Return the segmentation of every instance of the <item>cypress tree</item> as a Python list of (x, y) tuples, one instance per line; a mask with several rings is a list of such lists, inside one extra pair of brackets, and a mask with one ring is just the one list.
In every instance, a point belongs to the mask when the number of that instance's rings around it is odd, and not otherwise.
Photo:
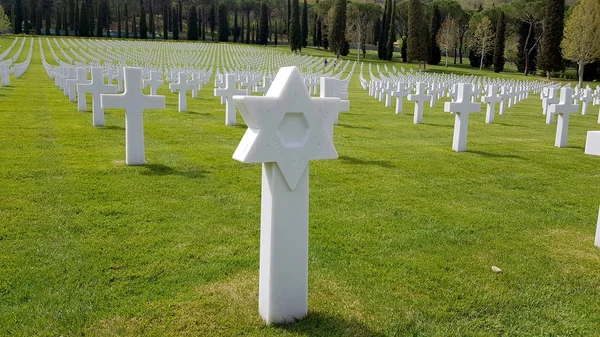
[(302, 28), (301, 26), (302, 34), (302, 39), (301, 39), (303, 48), (306, 48), (308, 44), (308, 9), (307, 0), (304, 0), (303, 4), (302, 17)]
[(385, 0), (384, 11), (382, 15), (380, 27), (376, 27), (379, 29), (379, 33), (377, 41), (378, 41), (377, 45), (378, 49), (378, 57), (381, 61), (385, 58), (386, 52), (385, 50), (387, 41), (387, 34), (389, 31), (389, 26), (387, 20), (389, 8), (390, 0)]
[(202, 30), (203, 25), (202, 18), (202, 12), (200, 6), (198, 8), (197, 19), (198, 17), (198, 38), (200, 39), (202, 36)]
[(289, 26), (289, 42), (291, 51), (296, 52), (301, 51), (302, 47), (301, 38), (300, 16), (299, 9), (299, 4), (298, 0), (291, 0), (291, 22)]
[(89, 36), (89, 26), (88, 24), (89, 16), (87, 12), (87, 7), (84, 3), (80, 8), (79, 28), (78, 35), (84, 37)]
[(293, 0), (287, 0), (287, 25), (286, 32), (288, 36), (288, 40), (290, 40), (290, 26), (292, 18), (292, 5), (291, 1)]
[(46, 9), (45, 26), (45, 35), (50, 35), (51, 27), (51, 9), (49, 8)]
[(238, 19), (238, 13), (237, 6), (234, 10), (234, 20), (233, 37), (233, 41), (234, 43), (238, 41), (239, 30)]
[(120, 6), (121, 5), (117, 4), (117, 38), (121, 38), (122, 37), (121, 30), (122, 29), (121, 24), (122, 19), (121, 17), (121, 13)]
[(218, 8), (219, 22), (218, 21), (219, 31), (219, 41), (222, 42), (228, 42), (229, 33), (228, 18), (228, 11), (227, 7), (225, 3), (221, 3)]
[(408, 19), (407, 57), (408, 62), (418, 61), (419, 65), (421, 61), (426, 61), (428, 53), (427, 51), (426, 34), (426, 25), (423, 24), (423, 14), (421, 0), (410, 0), (409, 4)]
[(103, 8), (102, 3), (100, 3), (98, 7), (98, 12), (96, 28), (96, 37), (102, 37), (103, 35), (103, 26), (104, 28), (103, 20), (105, 16), (104, 10), (104, 6)]
[(152, 39), (155, 39), (156, 37), (156, 33), (154, 21), (154, 13), (153, 4), (150, 4), (149, 9), (149, 28)]
[(80, 1), (76, 0), (75, 5), (74, 24), (74, 35), (78, 35), (80, 23), (79, 12), (79, 2)]
[[(383, 18), (378, 17), (375, 22), (373, 28), (373, 38), (372, 36), (373, 41), (373, 45), (375, 45), (379, 46), (379, 39), (381, 32), (382, 21), (381, 19)], [(379, 54), (379, 50), (378, 48), (378, 52)]]
[[(62, 25), (64, 30), (64, 34), (65, 36), (69, 36), (69, 30), (68, 23), (67, 10), (66, 6), (64, 7), (63, 8), (63, 16), (62, 14), (63, 23)], [(25, 25), (26, 33), (28, 33), (28, 26), (27, 24)]]
[(169, 8), (165, 2), (163, 5), (163, 39), (168, 40), (169, 22)]
[(259, 44), (262, 45), (267, 45), (268, 35), (269, 35), (268, 24), (269, 17), (268, 16), (268, 10), (267, 5), (265, 1), (263, 1), (261, 5), (261, 12), (260, 27)]
[[(318, 17), (315, 13), (313, 23), (313, 35), (312, 33), (313, 41), (313, 46), (317, 47), (318, 48), (317, 31)], [(318, 2), (320, 1), (316, 0), (316, 4), (320, 3)]]
[(75, 1), (73, 0), (69, 0), (68, 3), (69, 10), (68, 14), (68, 24), (72, 30), (75, 30)]
[(179, 38), (178, 19), (179, 14), (176, 7), (174, 7), (172, 11), (173, 12), (172, 17), (173, 23), (172, 21), (172, 26), (173, 40), (178, 40)]
[(429, 55), (428, 63), (432, 65), (438, 65), (441, 61), (441, 51), (437, 42), (437, 35), (441, 25), (440, 13), (438, 5), (434, 4), (432, 17), (431, 24), (431, 28), (429, 38), (430, 47), (429, 50), (430, 54)]
[(129, 20), (127, 3), (125, 3), (124, 7), (125, 25), (125, 29), (124, 36), (125, 38), (129, 38)]
[(322, 30), (322, 38), (321, 45), (326, 51), (329, 47), (329, 40), (328, 29), (327, 25), (323, 25)]
[(209, 16), (210, 25), (211, 35), (211, 40), (213, 41), (215, 40), (215, 36), (216, 16), (214, 4), (212, 4), (210, 9)]
[(187, 39), (190, 40), (198, 40), (198, 24), (196, 7), (192, 4), (189, 8), (188, 13), (188, 24)]
[(392, 4), (390, 13), (390, 22), (389, 26), (388, 39), (386, 49), (386, 55), (385, 60), (391, 61), (393, 57), (394, 45), (395, 40), (396, 42), (395, 28), (396, 30), (395, 23), (395, 19), (393, 13), (395, 13), (396, 4), (395, 0), (392, 0)]
[(146, 11), (145, 6), (141, 6), (140, 15), (140, 24), (139, 22), (140, 30), (140, 39), (147, 39), (148, 30), (147, 26), (146, 15)]
[[(60, 8), (57, 7), (57, 17), (56, 22), (55, 35), (60, 36), (61, 34), (60, 32), (62, 28), (61, 25), (62, 21), (61, 20), (61, 12)], [(16, 31), (16, 26), (15, 29)]]
[(342, 53), (344, 49), (344, 43), (346, 43), (345, 33), (346, 27), (346, 22), (347, 0), (337, 0), (334, 8), (333, 17), (333, 25), (331, 28), (330, 39), (331, 49), (335, 54), (338, 59)]
[(36, 33), (37, 35), (41, 35), (42, 25), (42, 18), (41, 9), (38, 5), (38, 7), (36, 10)]
[(274, 45), (277, 46), (278, 44), (278, 30), (277, 21), (275, 21), (274, 24), (275, 27), (274, 28), (275, 32), (274, 37)]
[(324, 45), (323, 44), (322, 39), (323, 41), (322, 28), (322, 24), (320, 16), (317, 20), (316, 42), (315, 45), (318, 49), (319, 48)]
[(178, 16), (179, 28), (179, 32), (183, 32), (183, 15), (182, 4), (181, 0), (179, 0), (178, 3), (178, 11), (177, 9)]
[(563, 69), (563, 65), (561, 43), (563, 38), (564, 26), (565, 0), (547, 0), (545, 7), (544, 35), (543, 35), (540, 46), (541, 52), (539, 56), (538, 65), (541, 70), (545, 71), (549, 80), (551, 72), (558, 71)]
[(505, 16), (503, 12), (501, 12), (497, 24), (495, 40), (494, 53), (494, 58), (493, 56), (494, 62), (494, 72), (498, 73), (504, 71), (505, 60), (504, 56), (505, 44), (505, 35), (506, 23)]
[(136, 19), (136, 15), (134, 12), (132, 20), (132, 24), (133, 38), (136, 39), (138, 38), (137, 28)]

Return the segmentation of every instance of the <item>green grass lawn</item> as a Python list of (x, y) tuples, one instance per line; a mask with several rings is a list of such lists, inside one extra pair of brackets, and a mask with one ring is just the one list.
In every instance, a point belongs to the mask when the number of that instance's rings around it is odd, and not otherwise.
[[(351, 112), (342, 114), (334, 136), (339, 160), (311, 162), (310, 185), (309, 316), (294, 324), (266, 327), (258, 316), (258, 286), (261, 166), (240, 163), (230, 158), (246, 129), (240, 116), (238, 128), (224, 126), (224, 108), (212, 94), (212, 81), (196, 100), (188, 98), (188, 113), (177, 113), (177, 96), (163, 87), (159, 93), (167, 95), (167, 110), (151, 110), (144, 113), (147, 167), (125, 166), (124, 110), (106, 110), (106, 126), (93, 128), (91, 112), (79, 112), (44, 73), (37, 40), (30, 69), (9, 87), (0, 87), (0, 336), (517, 336), (598, 336), (600, 329), (600, 249), (593, 246), (599, 201), (600, 158), (583, 154), (587, 130), (598, 130), (596, 106), (588, 116), (572, 116), (568, 149), (554, 148), (555, 125), (545, 125), (539, 99), (533, 95), (487, 126), (484, 112), (471, 115), (467, 153), (452, 152), (453, 116), (443, 112), (442, 103), (425, 109), (423, 125), (412, 125), (412, 103), (406, 102), (404, 115), (396, 115), (362, 90), (356, 73), (350, 87)], [(490, 270), (493, 264), (504, 271), (499, 275)], [(2, 38), (0, 44), (6, 48), (11, 40)], [(52, 57), (44, 41), (47, 59)]]

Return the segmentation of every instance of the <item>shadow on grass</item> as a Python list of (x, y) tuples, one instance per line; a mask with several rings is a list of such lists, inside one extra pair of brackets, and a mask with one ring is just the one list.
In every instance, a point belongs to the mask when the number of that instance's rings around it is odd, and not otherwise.
[(342, 336), (365, 336), (382, 337), (384, 334), (374, 331), (362, 323), (355, 320), (348, 320), (337, 316), (333, 316), (329, 314), (316, 312), (309, 312), (306, 318), (292, 323), (274, 325), (275, 328), (281, 330), (292, 333), (298, 333), (307, 336), (325, 336), (329, 337)]
[(209, 113), (199, 112), (191, 111), (187, 111), (186, 113), (194, 115), (199, 115), (206, 116), (210, 115)]
[(494, 124), (502, 125), (505, 126), (514, 127), (527, 128), (527, 126), (523, 125), (510, 124), (506, 123), (496, 122), (495, 120)]
[(349, 164), (360, 165), (372, 165), (381, 167), (386, 168), (395, 168), (395, 164), (394, 166), (391, 161), (379, 160), (364, 160), (356, 158), (354, 158), (346, 156), (339, 156), (339, 159)]
[(206, 177), (209, 172), (205, 170), (199, 169), (194, 168), (189, 170), (177, 170), (171, 167), (161, 164), (149, 164), (144, 166), (147, 170), (140, 173), (147, 176), (159, 176), (174, 175), (178, 175), (192, 179), (198, 179)]
[(125, 129), (124, 127), (120, 126), (116, 126), (112, 125), (114, 126), (107, 126), (101, 127), (102, 129), (111, 130), (119, 130), (124, 131)]
[(446, 125), (430, 123), (422, 123), (423, 125), (439, 127), (451, 128), (455, 127), (452, 125)]
[(506, 154), (492, 153), (480, 151), (476, 151), (468, 150), (467, 153), (477, 154), (478, 155), (490, 158), (502, 158), (513, 159), (526, 160), (524, 157), (516, 155)]
[(355, 126), (346, 124), (342, 124), (340, 123), (337, 125), (345, 128), (358, 129), (372, 130), (372, 128), (363, 126)]

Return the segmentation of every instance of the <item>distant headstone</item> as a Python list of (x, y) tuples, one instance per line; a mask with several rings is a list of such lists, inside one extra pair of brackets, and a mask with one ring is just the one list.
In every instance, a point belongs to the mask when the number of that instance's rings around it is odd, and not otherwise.
[(214, 96), (219, 96), (226, 99), (226, 126), (236, 126), (236, 104), (233, 103), (232, 97), (235, 95), (248, 95), (247, 90), (241, 90), (236, 88), (236, 76), (233, 74), (225, 74), (225, 86), (222, 88), (214, 88)]
[(425, 84), (419, 81), (416, 85), (416, 89), (415, 94), (409, 94), (406, 98), (410, 101), (414, 101), (415, 103), (413, 123), (416, 124), (421, 124), (422, 122), (424, 103), (431, 99), (431, 95), (425, 94)]
[(92, 75), (92, 79), (90, 83), (86, 84), (77, 84), (79, 111), (86, 111), (86, 100), (85, 102), (86, 93), (92, 93), (92, 98), (93, 126), (104, 126), (104, 110), (101, 105), (101, 95), (108, 93), (117, 93), (117, 86), (113, 85), (107, 85), (104, 83), (103, 68), (91, 68)]

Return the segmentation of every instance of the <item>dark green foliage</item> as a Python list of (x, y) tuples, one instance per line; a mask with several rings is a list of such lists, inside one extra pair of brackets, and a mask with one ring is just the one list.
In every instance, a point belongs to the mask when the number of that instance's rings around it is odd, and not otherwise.
[(237, 7), (234, 11), (234, 26), (232, 36), (234, 44), (238, 42), (240, 27), (239, 29), (238, 18), (238, 12)]
[(149, 8), (149, 31), (152, 38), (153, 39), (157, 38), (156, 37), (156, 33), (154, 21), (154, 11), (153, 7), (155, 6), (150, 5)]
[(176, 7), (175, 6), (172, 10), (172, 28), (173, 40), (177, 40), (179, 39), (179, 35), (178, 22), (179, 14)]
[(146, 17), (146, 11), (145, 6), (141, 6), (140, 15), (139, 32), (140, 30), (140, 39), (147, 39), (148, 35), (147, 36), (148, 30), (148, 29)]
[[(393, 57), (394, 45), (395, 40), (396, 42), (396, 33), (395, 16), (392, 14), (390, 14), (389, 31), (387, 35), (388, 35), (388, 40), (386, 44), (385, 51), (385, 60), (391, 61)], [(391, 0), (392, 4), (391, 10), (390, 13), (395, 13), (395, 7), (396, 9), (395, 0)]]
[(326, 51), (329, 47), (329, 38), (328, 29), (327, 25), (323, 25), (322, 32), (322, 38), (321, 45)]
[(538, 65), (541, 70), (545, 71), (549, 78), (551, 72), (558, 71), (563, 69), (563, 64), (561, 44), (563, 38), (564, 24), (565, 4), (565, 0), (547, 0), (546, 2), (544, 16), (544, 34), (541, 41), (540, 50), (541, 50), (538, 61)]
[(169, 15), (170, 17), (169, 11), (169, 7), (166, 2), (163, 5), (163, 39), (168, 40), (169, 24)]
[(316, 28), (316, 36), (315, 47), (319, 48), (319, 47), (323, 46), (322, 39), (323, 39), (322, 32), (322, 23), (320, 18), (317, 19)]
[[(62, 23), (61, 16), (61, 12), (59, 8), (57, 8), (57, 15), (55, 33), (58, 37), (59, 36), (61, 35)], [(15, 33), (16, 31), (16, 26), (15, 28)]]
[(350, 52), (350, 46), (348, 41), (346, 40), (345, 39), (342, 43), (340, 53), (341, 56), (347, 56)]
[(429, 39), (429, 46), (430, 44), (429, 53), (429, 58), (428, 63), (431, 65), (438, 65), (441, 61), (441, 51), (438, 44), (436, 38), (441, 25), (441, 21), (439, 8), (437, 4), (434, 4), (433, 9)]
[(198, 11), (197, 15), (198, 21), (198, 38), (200, 39), (202, 36), (203, 29), (202, 12), (200, 7), (198, 7)]
[[(63, 8), (62, 22), (62, 27), (64, 30), (64, 34), (65, 36), (69, 36), (69, 27), (68, 23), (67, 10), (66, 6), (64, 7)], [(27, 35), (28, 31), (28, 26), (29, 25), (25, 24), (25, 32)]]
[(215, 9), (214, 5), (211, 5), (209, 14), (209, 18), (211, 34), (212, 39), (214, 42), (214, 38), (216, 23), (216, 16)]
[(493, 63), (494, 68), (494, 72), (498, 73), (504, 71), (505, 60), (504, 56), (505, 44), (505, 39), (506, 21), (505, 17), (504, 12), (501, 12), (500, 16), (497, 23), (495, 41)]
[(79, 0), (76, 0), (75, 5), (74, 25), (75, 36), (76, 35), (78, 35), (80, 25), (79, 8)]
[(68, 26), (73, 30), (75, 30), (75, 21), (76, 11), (75, 4), (75, 0), (68, 0)]
[(47, 8), (45, 14), (46, 12), (45, 23), (45, 35), (50, 35), (51, 29), (51, 9), (49, 8)]
[(219, 22), (218, 21), (219, 29), (219, 41), (222, 42), (227, 42), (229, 37), (228, 13), (228, 9), (226, 4), (225, 3), (221, 3), (218, 8)]
[(267, 45), (269, 33), (269, 18), (268, 9), (266, 1), (263, 1), (261, 5), (260, 30), (259, 28), (259, 44), (262, 45)]
[(307, 0), (304, 0), (303, 5), (302, 13), (301, 28), (302, 35), (301, 38), (302, 47), (305, 48), (308, 46), (308, 9)]
[(182, 7), (182, 3), (181, 0), (179, 0), (178, 3), (178, 15), (179, 31), (182, 32), (183, 30), (183, 17), (182, 13), (183, 13)]
[(42, 16), (41, 9), (39, 6), (36, 11), (36, 33), (37, 35), (41, 35), (42, 27)]
[(189, 8), (188, 13), (188, 24), (187, 39), (190, 40), (198, 40), (198, 23), (196, 7), (192, 4)]
[(409, 6), (408, 21), (407, 53), (407, 61), (409, 62), (418, 61), (416, 62), (426, 61), (428, 58), (427, 37), (425, 27), (423, 20), (423, 14), (422, 5), (420, 0), (410, 0)]
[[(315, 13), (313, 23), (313, 30), (312, 34), (313, 40), (313, 46), (318, 47), (317, 33), (318, 17)], [(318, 3), (318, 0), (315, 2)]]
[[(534, 73), (537, 71), (537, 47), (533, 47), (537, 38), (536, 37), (535, 27), (524, 21), (520, 21), (518, 31), (519, 37), (517, 47), (517, 54), (516, 65), (518, 71), (525, 74)], [(528, 41), (527, 38), (531, 29), (531, 34)]]
[(87, 9), (88, 11), (87, 7), (84, 3), (81, 7), (80, 11), (79, 26), (79, 30), (78, 35), (84, 37), (88, 37), (90, 32), (89, 13), (88, 15)]
[(347, 0), (337, 0), (334, 9), (333, 16), (334, 14), (333, 26), (331, 30), (330, 41), (331, 47), (331, 51), (339, 58), (343, 50), (346, 39), (345, 35), (346, 27)]
[(120, 5), (117, 5), (117, 19), (118, 23), (117, 26), (117, 37), (120, 38), (122, 37), (121, 32), (121, 28), (122, 30), (121, 24), (122, 20), (121, 15)]
[(133, 38), (136, 39), (138, 38), (138, 34), (136, 20), (136, 14), (134, 13), (133, 15), (132, 24)]
[(288, 38), (289, 40), (290, 32), (290, 26), (292, 18), (291, 12), (292, 14), (292, 7), (291, 9), (292, 4), (291, 1), (293, 0), (287, 0), (287, 24), (286, 33), (288, 34)]
[(103, 35), (103, 30), (104, 26), (103, 19), (105, 16), (104, 9), (104, 5), (103, 7), (101, 2), (98, 7), (98, 15), (96, 25), (96, 36), (98, 37), (102, 37)]
[(380, 27), (377, 27), (379, 31), (378, 40), (377, 38), (378, 44), (377, 42), (378, 50), (378, 57), (381, 61), (386, 57), (387, 53), (386, 52), (387, 36), (389, 32), (389, 25), (388, 18), (391, 17), (387, 14), (391, 12), (391, 0), (386, 0), (385, 2), (384, 11), (382, 16), (381, 23)]
[(402, 44), (400, 52), (401, 52), (401, 56), (402, 62), (407, 62), (407, 42), (406, 38), (403, 38), (402, 40)]
[(292, 4), (291, 13), (291, 22), (289, 28), (289, 42), (291, 50), (295, 52), (301, 51), (302, 48), (300, 19), (299, 0), (291, 0)]
[(126, 2), (124, 7), (125, 23), (125, 38), (129, 38), (129, 16), (127, 3)]

